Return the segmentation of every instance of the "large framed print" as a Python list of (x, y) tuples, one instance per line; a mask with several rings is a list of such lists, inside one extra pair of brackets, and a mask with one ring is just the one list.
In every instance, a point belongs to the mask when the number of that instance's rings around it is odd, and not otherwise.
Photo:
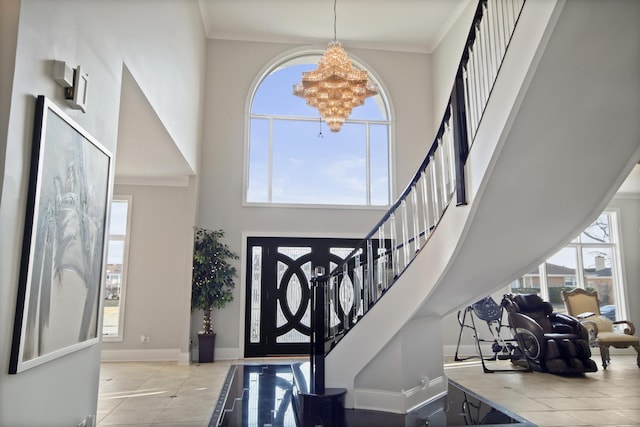
[(106, 237), (111, 181), (112, 155), (105, 148), (45, 96), (37, 96), (30, 173), (18, 293), (9, 374), (17, 373), (94, 344), (99, 341), (100, 296), (103, 283), (106, 248)]

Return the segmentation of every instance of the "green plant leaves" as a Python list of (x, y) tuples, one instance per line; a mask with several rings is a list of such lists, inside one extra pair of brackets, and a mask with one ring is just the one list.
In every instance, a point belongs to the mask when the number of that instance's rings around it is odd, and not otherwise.
[(205, 311), (204, 321), (205, 327), (204, 333), (212, 333), (210, 311), (212, 307), (222, 308), (233, 299), (234, 280), (237, 275), (236, 269), (228, 261), (240, 257), (225, 244), (220, 241), (224, 236), (224, 230), (209, 230), (201, 228), (195, 228), (195, 235), (193, 261), (192, 287), (191, 304), (192, 310), (201, 309)]

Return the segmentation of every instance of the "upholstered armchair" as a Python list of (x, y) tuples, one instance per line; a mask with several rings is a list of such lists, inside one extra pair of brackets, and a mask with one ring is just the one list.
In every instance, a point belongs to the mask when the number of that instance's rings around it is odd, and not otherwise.
[[(640, 339), (635, 335), (635, 328), (632, 322), (625, 320), (621, 320), (613, 321), (606, 317), (601, 315), (597, 291), (588, 291), (580, 288), (576, 288), (569, 291), (563, 290), (562, 295), (568, 314), (577, 318), (589, 331), (590, 345), (594, 347), (599, 347), (602, 361), (602, 365), (605, 370), (610, 362), (610, 347), (619, 348), (624, 348), (633, 347), (637, 353), (637, 364), (640, 368)], [(616, 326), (620, 326), (622, 330), (617, 332)]]
[(554, 313), (552, 305), (544, 301), (536, 294), (509, 294), (504, 296), (502, 303), (508, 313), (509, 326), (527, 360), (530, 368), (537, 371), (571, 375), (597, 371), (597, 367), (594, 361), (590, 359), (591, 354), (588, 342), (588, 333), (584, 326), (575, 318), (561, 313)]

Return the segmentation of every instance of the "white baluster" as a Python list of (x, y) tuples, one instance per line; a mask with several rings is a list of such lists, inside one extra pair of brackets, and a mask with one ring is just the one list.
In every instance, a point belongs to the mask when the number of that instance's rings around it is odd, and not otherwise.
[(403, 266), (406, 268), (409, 262), (409, 244), (408, 221), (408, 217), (406, 199), (404, 199), (401, 203), (402, 225), (401, 223), (402, 235), (403, 261)]
[(396, 228), (395, 213), (391, 213), (389, 219), (390, 228), (391, 234), (390, 236), (391, 240), (391, 250), (392, 258), (391, 260), (393, 268), (394, 276), (394, 280), (399, 274), (399, 255), (396, 234)]
[(414, 251), (418, 252), (420, 248), (420, 232), (419, 228), (418, 193), (416, 187), (417, 183), (411, 186), (411, 196), (413, 212), (413, 227)]

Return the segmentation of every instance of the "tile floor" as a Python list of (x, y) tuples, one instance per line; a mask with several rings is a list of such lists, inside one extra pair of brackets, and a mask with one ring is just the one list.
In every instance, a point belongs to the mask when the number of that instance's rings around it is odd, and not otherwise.
[[(489, 400), (541, 426), (640, 426), (640, 369), (636, 365), (636, 357), (629, 355), (614, 355), (612, 365), (607, 369), (577, 377), (567, 377), (531, 372), (483, 374), (478, 361), (453, 362), (445, 364), (445, 372), (452, 379)], [(188, 427), (207, 426), (230, 365), (241, 361), (217, 361), (212, 364), (178, 366), (173, 362), (131, 362), (103, 363), (101, 367), (97, 422), (99, 426), (127, 426)], [(288, 360), (259, 359), (247, 363), (282, 363)]]
[(97, 420), (97, 426), (150, 426), (154, 425), (171, 426), (207, 426), (231, 362), (218, 362), (210, 364), (179, 366), (174, 362), (121, 362), (101, 364)]
[[(154, 426), (167, 427), (199, 427), (208, 426), (212, 414), (229, 369), (230, 365), (246, 362), (235, 360), (233, 361), (219, 361), (209, 364), (194, 364), (187, 366), (179, 366), (174, 362), (117, 362), (101, 364), (97, 419), (97, 427), (109, 426), (146, 427)], [(246, 363), (285, 363), (308, 359), (278, 359), (252, 359)]]
[(448, 377), (474, 392), (540, 426), (640, 426), (640, 369), (636, 364), (636, 355), (612, 355), (612, 364), (604, 371), (600, 365), (599, 354), (597, 349), (593, 360), (598, 363), (598, 372), (572, 377), (566, 377), (535, 372), (500, 372), (484, 374), (478, 361), (454, 362), (445, 365), (445, 371)]

